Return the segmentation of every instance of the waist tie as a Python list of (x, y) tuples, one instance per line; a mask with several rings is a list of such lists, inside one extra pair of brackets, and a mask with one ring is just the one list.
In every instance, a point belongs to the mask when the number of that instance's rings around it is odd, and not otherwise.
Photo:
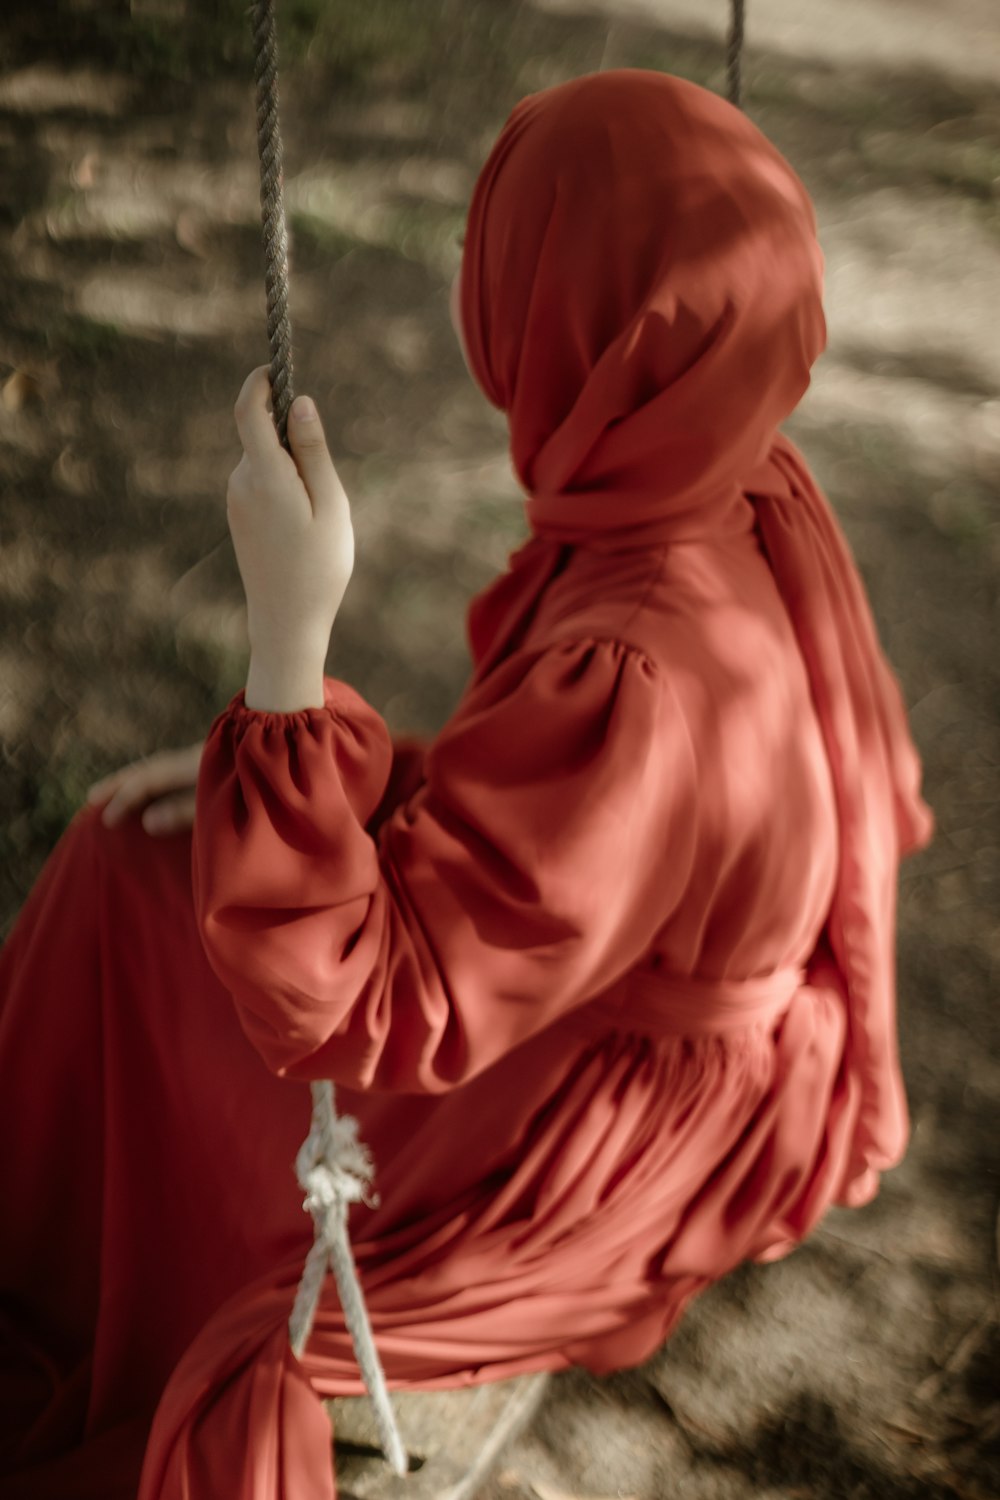
[(784, 967), (767, 976), (747, 979), (713, 979), (701, 976), (675, 976), (666, 971), (647, 970), (630, 973), (600, 997), (566, 1016), (567, 1027), (589, 1038), (613, 1031), (628, 1031), (655, 1037), (692, 1036), (725, 1033), (759, 1023), (777, 1023), (807, 979), (805, 967)]

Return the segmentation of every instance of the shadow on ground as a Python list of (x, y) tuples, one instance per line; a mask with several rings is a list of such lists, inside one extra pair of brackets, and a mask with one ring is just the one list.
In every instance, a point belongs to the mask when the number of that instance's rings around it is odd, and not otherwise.
[[(750, 52), (750, 112), (796, 164), (817, 202), (829, 273), (831, 346), (794, 428), (833, 499), (858, 556), (884, 640), (904, 684), (940, 830), (934, 846), (904, 871), (900, 901), (900, 1018), (915, 1130), (911, 1155), (863, 1213), (834, 1215), (803, 1250), (777, 1267), (745, 1268), (701, 1300), (656, 1362), (604, 1381), (566, 1376), (493, 1485), (492, 1495), (815, 1496), (985, 1500), (1000, 1485), (995, 1223), (996, 978), (998, 693), (996, 658), (1000, 365), (982, 309), (996, 278), (1000, 118), (995, 89), (927, 67), (893, 71)], [(0, 40), (0, 920), (5, 931), (91, 778), (141, 753), (198, 739), (242, 682), (246, 658), (240, 586), (225, 527), (224, 481), (237, 455), (230, 405), (247, 370), (265, 359), (249, 55), (240, 6), (54, 4), (8, 4)], [(720, 39), (620, 17), (611, 4), (578, 14), (510, 0), (345, 3), (290, 6), (283, 81), (298, 386), (316, 394), (355, 510), (359, 560), (328, 664), (382, 709), (393, 728), (431, 732), (444, 720), (465, 678), (463, 607), (523, 534), (501, 421), (471, 387), (447, 322), (447, 292), (474, 173), (511, 106), (522, 94), (591, 68), (626, 65), (664, 68), (721, 88)]]

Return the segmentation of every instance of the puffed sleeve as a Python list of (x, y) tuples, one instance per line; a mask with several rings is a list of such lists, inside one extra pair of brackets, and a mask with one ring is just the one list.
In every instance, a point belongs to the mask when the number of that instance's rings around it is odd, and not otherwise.
[(295, 1078), (327, 1077), (354, 1088), (439, 1092), (461, 1084), (569, 1010), (602, 991), (640, 958), (683, 894), (693, 859), (696, 800), (694, 752), (668, 679), (644, 654), (615, 641), (574, 641), (513, 655), (470, 691), (425, 758), (421, 788), (383, 823), (375, 840), (366, 828), (385, 793), (392, 765), (391, 742), (381, 718), (348, 686), (327, 678), (324, 708), (284, 714), (248, 710), (240, 694), (208, 732), (198, 783), (193, 862), (196, 909), (209, 961), (234, 998), (244, 1029), (272, 1071)]

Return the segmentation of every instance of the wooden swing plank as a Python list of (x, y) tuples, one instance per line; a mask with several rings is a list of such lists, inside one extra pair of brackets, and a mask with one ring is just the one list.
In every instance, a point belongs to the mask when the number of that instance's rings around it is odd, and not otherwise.
[(406, 1476), (395, 1475), (382, 1456), (370, 1401), (364, 1397), (338, 1398), (326, 1403), (333, 1425), (336, 1475), (340, 1500), (472, 1500), (507, 1446), (529, 1423), (543, 1400), (551, 1378), (544, 1373), (459, 1390), (397, 1393), (392, 1398), (404, 1446), (419, 1466)]

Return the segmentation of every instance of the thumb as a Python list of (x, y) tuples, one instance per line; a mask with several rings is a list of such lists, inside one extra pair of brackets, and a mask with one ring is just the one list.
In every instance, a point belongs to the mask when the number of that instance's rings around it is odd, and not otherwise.
[(339, 494), (340, 486), (315, 405), (309, 396), (299, 396), (293, 402), (289, 411), (288, 432), (291, 451), (300, 475), (315, 509), (334, 502)]

